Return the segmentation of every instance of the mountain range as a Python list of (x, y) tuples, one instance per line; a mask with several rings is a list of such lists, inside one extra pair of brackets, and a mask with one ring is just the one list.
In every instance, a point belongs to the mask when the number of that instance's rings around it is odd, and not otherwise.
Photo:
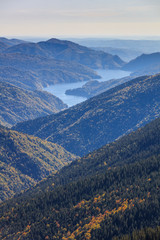
[(132, 60), (128, 63), (124, 65), (123, 69), (131, 72), (130, 76), (125, 78), (117, 79), (112, 79), (108, 81), (102, 82), (100, 82), (97, 80), (90, 81), (85, 84), (80, 88), (74, 89), (68, 89), (66, 92), (67, 95), (71, 95), (80, 96), (88, 98), (92, 97), (108, 90), (109, 89), (128, 81), (138, 76), (151, 75), (152, 75), (156, 74), (160, 72), (160, 53), (156, 52), (158, 53), (147, 54), (143, 54), (136, 58)]
[(10, 40), (5, 38), (0, 38), (0, 81), (6, 81), (16, 85), (16, 86), (24, 88), (30, 90), (34, 90), (41, 89), (44, 87), (58, 83), (84, 81), (96, 79), (100, 78), (93, 69), (102, 68), (109, 69), (107, 68), (115, 69), (120, 68), (124, 65), (124, 61), (121, 60), (118, 56), (114, 56), (110, 54), (105, 53), (101, 51), (96, 51), (79, 45), (69, 41), (60, 40), (56, 39), (49, 39), (51, 40), (36, 43), (26, 42), (20, 40), (14, 39)]
[(116, 69), (121, 67), (124, 65), (124, 61), (119, 58), (118, 56), (114, 56), (110, 54), (100, 51), (96, 51), (91, 49), (69, 41), (67, 41), (56, 39), (50, 39), (50, 40), (37, 43), (25, 43), (14, 46), (5, 50), (5, 53), (18, 53), (26, 55), (31, 55), (44, 57), (49, 58), (53, 58), (58, 60), (62, 60), (67, 62), (69, 61), (76, 62), (83, 65), (87, 66), (93, 69), (103, 68), (106, 69)]
[(83, 45), (87, 47), (97, 47), (123, 49), (131, 51), (139, 51), (142, 53), (150, 54), (151, 53), (160, 51), (160, 43), (159, 39), (157, 40), (145, 40), (123, 39), (110, 39), (104, 38), (98, 39), (100, 38), (93, 38), (83, 39), (71, 38), (71, 41), (73, 41), (79, 44)]
[[(12, 71), (18, 70), (17, 73), (18, 74), (20, 70), (20, 76), (18, 80), (22, 84), (26, 85), (35, 90), (35, 86), (39, 86), (42, 88), (52, 84), (64, 82), (74, 82), (79, 81), (90, 80), (96, 78), (101, 78), (94, 71), (83, 65), (76, 63), (71, 63), (44, 57), (28, 55), (25, 55), (17, 53), (12, 53), (8, 54), (0, 53), (0, 64), (2, 71), (2, 76), (0, 72), (0, 78), (3, 79), (4, 75), (3, 68), (5, 68), (5, 72), (9, 70), (8, 77), (10, 79), (12, 79)], [(22, 78), (23, 74), (24, 71), (24, 77), (30, 75), (29, 82), (27, 83), (28, 78)], [(8, 80), (4, 77), (5, 81)], [(32, 74), (34, 77), (32, 80)], [(11, 82), (11, 80), (8, 81)], [(12, 82), (13, 84), (13, 79)]]
[[(0, 125), (0, 152), (0, 239), (5, 240), (110, 240), (140, 240), (160, 239), (160, 107), (160, 53), (144, 54), (126, 63), (118, 57), (104, 52), (91, 49), (69, 41), (54, 39), (36, 43), (27, 42), (16, 39), (0, 38)], [(46, 86), (58, 83), (74, 82), (88, 80), (82, 88), (71, 90), (69, 94), (80, 94), (90, 99), (73, 107), (69, 108), (58, 98), (42, 90)], [(131, 76), (120, 79), (112, 79), (107, 82), (99, 82), (93, 79), (101, 78), (94, 69), (115, 69), (131, 71)], [(138, 41), (107, 40), (112, 46), (103, 46), (120, 48), (125, 41), (125, 49), (132, 45), (131, 53), (144, 49), (157, 48), (159, 43), (155, 41), (155, 46), (147, 41), (139, 42), (139, 48), (134, 49)]]
[(51, 114), (55, 113), (64, 109), (67, 108), (67, 105), (63, 103), (60, 99), (49, 93), (44, 91), (29, 91), (16, 87), (15, 86), (8, 83), (2, 82), (0, 82), (0, 112), (1, 110), (0, 117), (0, 123), (1, 125), (10, 127), (19, 122)]
[(160, 74), (156, 75), (139, 77), (109, 90), (82, 103), (66, 110), (56, 114), (17, 124), (13, 129), (42, 138), (43, 139), (59, 144), (69, 151), (77, 155), (82, 156), (102, 146), (107, 143), (111, 142), (123, 135), (136, 129), (144, 125), (159, 116), (160, 112), (160, 97), (159, 93), (160, 87)]

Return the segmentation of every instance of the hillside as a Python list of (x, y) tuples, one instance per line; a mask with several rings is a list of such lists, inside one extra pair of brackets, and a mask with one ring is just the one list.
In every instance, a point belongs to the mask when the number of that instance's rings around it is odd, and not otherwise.
[[(19, 54), (18, 53), (8, 54), (0, 53), (0, 64), (1, 68), (0, 75), (0, 79), (3, 81), (8, 81), (14, 84), (14, 83), (18, 86), (25, 86), (25, 88), (31, 90), (40, 89), (49, 85), (56, 84), (56, 83), (73, 82), (89, 80), (99, 78), (101, 77), (96, 74), (96, 72), (83, 65), (76, 63), (72, 63), (53, 59), (49, 59), (44, 57)], [(16, 79), (14, 75), (16, 70)], [(13, 72), (13, 78), (11, 77)], [(24, 73), (24, 78), (22, 77)], [(4, 75), (7, 73), (7, 76)]]
[(39, 80), (37, 75), (31, 71), (26, 71), (18, 70), (15, 68), (7, 66), (9, 67), (5, 67), (0, 67), (0, 82), (6, 82), (14, 85), (21, 88), (29, 90), (35, 90), (40, 89), (42, 88), (42, 84), (40, 80)]
[[(0, 205), (0, 219), (1, 239), (15, 240), (22, 239), (57, 239), (69, 240), (73, 239), (80, 240), (90, 240), (131, 239), (142, 239), (135, 236), (145, 236), (144, 240), (151, 239), (146, 237), (158, 236), (160, 223), (160, 209), (159, 205), (160, 193), (160, 152), (159, 148), (160, 140), (160, 119), (157, 119), (136, 132), (122, 138), (117, 141), (98, 150), (84, 158), (78, 160), (69, 166), (64, 168), (69, 170), (72, 175), (68, 176), (61, 173), (61, 185), (55, 187), (54, 177), (47, 180), (41, 183), (37, 186), (37, 192), (33, 189)], [(95, 170), (94, 161), (98, 167), (89, 178), (86, 167), (88, 161), (93, 170)], [(81, 172), (82, 166), (87, 175), (81, 175), (81, 178), (76, 179), (77, 173), (76, 171), (79, 167), (79, 172)], [(45, 190), (39, 191), (45, 185)], [(106, 163), (108, 165), (105, 170)]]
[[(54, 182), (54, 186), (60, 185), (64, 185), (87, 177), (93, 176), (97, 174), (103, 174), (108, 170), (113, 169), (116, 167), (122, 166), (125, 164), (130, 164), (138, 162), (140, 160), (144, 160), (149, 158), (153, 156), (158, 156), (160, 153), (160, 147), (159, 149), (160, 141), (160, 118), (152, 121), (148, 124), (141, 128), (127, 135), (122, 137), (116, 141), (112, 143), (106, 145), (73, 162), (69, 165), (64, 167), (53, 176), (49, 177), (38, 185), (32, 191), (32, 195), (40, 191), (44, 192), (47, 188), (48, 189), (52, 190)], [(31, 192), (29, 191), (25, 194), (31, 196)]]
[[(136, 58), (132, 60), (123, 67), (124, 70), (132, 71), (136, 72), (138, 71), (144, 73), (146, 69), (147, 73), (147, 74), (157, 68), (157, 69), (160, 69), (160, 52), (155, 52), (157, 53), (147, 54), (143, 54)], [(156, 70), (158, 71), (160, 70)]]
[(14, 128), (15, 130), (24, 132), (59, 144), (69, 151), (77, 155), (82, 156), (94, 150), (99, 148), (107, 143), (111, 142), (123, 135), (128, 133), (149, 122), (160, 115), (160, 97), (159, 93), (160, 89), (160, 75), (156, 75), (154, 76), (145, 76), (137, 78), (109, 90), (101, 94), (82, 103), (57, 114), (18, 124)]
[(44, 141), (38, 138), (18, 133), (19, 132), (9, 130), (1, 126), (0, 127), (0, 189), (0, 201), (2, 201), (13, 196), (15, 193), (19, 193), (20, 191), (32, 186), (36, 183), (50, 174), (54, 173), (65, 165), (76, 159), (74, 156), (58, 145)]
[(71, 89), (66, 90), (65, 94), (68, 95), (80, 96), (88, 98), (88, 99), (104, 92), (114, 87), (126, 82), (130, 80), (135, 77), (123, 77), (125, 78), (116, 79), (112, 79), (107, 81), (101, 82), (100, 82), (96, 80), (90, 81), (84, 84), (81, 88)]
[(2, 52), (8, 48), (9, 47), (11, 46), (9, 45), (8, 44), (1, 41), (0, 42), (0, 52)]
[(79, 63), (89, 67), (93, 69), (97, 69), (101, 68), (106, 69), (116, 69), (121, 67), (124, 65), (124, 61), (120, 59), (117, 55), (113, 55), (100, 51), (96, 51), (86, 47), (80, 45), (70, 41), (66, 41), (57, 39), (50, 39), (50, 40), (37, 43), (27, 43), (14, 46), (10, 48), (5, 51), (7, 53), (18, 53), (26, 55), (41, 56), (49, 58), (53, 58), (58, 60), (62, 60), (67, 62), (70, 61)]
[(14, 39), (9, 39), (2, 37), (0, 37), (0, 52), (4, 52), (6, 49), (18, 44), (26, 43), (28, 42), (22, 41), (24, 40)]
[(85, 177), (94, 175), (98, 173), (104, 173), (107, 169), (112, 168), (126, 164), (130, 164), (139, 161), (139, 159), (144, 160), (154, 155), (156, 156), (160, 154), (160, 147), (159, 149), (160, 141), (160, 117), (145, 126), (130, 134), (121, 138), (115, 142), (105, 145), (101, 148), (72, 163), (59, 171), (59, 173), (49, 180), (54, 182), (56, 184), (65, 184), (69, 182), (77, 180)]
[(67, 106), (66, 104), (65, 104), (58, 98), (49, 93), (42, 91), (30, 91), (24, 90), (8, 83), (0, 82), (0, 124), (6, 126), (10, 127), (15, 124), (22, 121), (36, 118), (37, 117), (43, 116), (55, 113), (68, 107)]

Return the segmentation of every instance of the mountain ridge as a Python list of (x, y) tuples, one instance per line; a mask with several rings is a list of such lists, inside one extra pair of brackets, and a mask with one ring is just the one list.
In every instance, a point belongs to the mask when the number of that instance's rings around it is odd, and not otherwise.
[(32, 119), (33, 119), (39, 116), (43, 116), (48, 115), (52, 113), (55, 113), (68, 107), (67, 106), (67, 105), (63, 103), (60, 99), (49, 93), (44, 91), (30, 91), (19, 88), (11, 84), (3, 82), (0, 82), (0, 111), (1, 109), (0, 117), (0, 121), (1, 125), (4, 125), (10, 127), (17, 123), (21, 121)]
[(56, 142), (66, 148), (67, 150), (80, 156), (84, 155), (108, 143), (113, 141), (121, 136), (130, 132), (158, 117), (160, 113), (159, 102), (160, 100), (158, 91), (160, 87), (160, 74), (156, 75), (139, 77), (109, 90), (69, 109), (57, 114), (22, 123), (16, 125), (13, 129), (37, 136), (50, 141)]
[(5, 199), (9, 198), (25, 189), (35, 185), (39, 181), (48, 176), (49, 174), (54, 173), (59, 169), (65, 165), (76, 159), (76, 157), (65, 150), (65, 149), (58, 145), (44, 141), (36, 137), (31, 136), (24, 134), (19, 133), (15, 131), (12, 131), (4, 127), (0, 126), (0, 170), (1, 168), (0, 177), (1, 181), (0, 188), (0, 201), (4, 201)]
[(114, 56), (110, 54), (102, 52), (103, 51), (96, 51), (80, 45), (72, 42), (71, 41), (55, 39), (52, 38), (47, 41), (44, 41), (36, 43), (29, 43), (17, 45), (7, 49), (8, 50), (4, 50), (4, 53), (18, 53), (31, 55), (36, 56), (34, 55), (40, 56), (57, 59), (58, 60), (69, 61), (73, 61), (84, 65), (89, 67), (93, 69), (102, 68), (107, 69), (109, 68), (114, 69), (122, 67), (124, 65), (124, 61), (120, 59), (117, 55)]
[[(69, 82), (85, 81), (93, 79), (100, 78), (95, 71), (83, 65), (74, 62), (74, 63), (67, 62), (44, 57), (36, 56), (25, 55), (17, 53), (8, 54), (4, 53), (0, 53), (0, 62), (2, 73), (0, 71), (0, 79), (7, 81), (3, 72), (3, 67), (7, 71), (7, 69), (12, 73), (13, 69), (17, 70), (17, 79), (19, 76), (19, 84), (24, 84), (26, 88), (30, 88), (30, 90), (41, 89), (44, 87), (58, 83)], [(12, 84), (16, 80), (12, 79), (12, 75), (8, 72), (7, 72), (9, 80)], [(27, 78), (29, 75), (29, 83), (27, 84), (24, 82), (28, 80), (22, 78), (23, 74)]]
[(160, 52), (156, 52), (156, 53), (147, 54), (143, 54), (132, 60), (123, 67), (124, 70), (137, 71), (143, 71), (143, 73), (146, 69), (147, 72), (152, 70), (153, 69), (155, 65), (159, 66), (160, 69)]

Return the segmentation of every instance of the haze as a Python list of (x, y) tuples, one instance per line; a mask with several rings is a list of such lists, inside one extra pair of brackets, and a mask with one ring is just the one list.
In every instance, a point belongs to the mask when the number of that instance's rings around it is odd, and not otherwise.
[(83, 0), (79, 1), (75, 0), (32, 0), (0, 0), (0, 35), (3, 36), (59, 36), (76, 36), (80, 37), (87, 36), (93, 36), (97, 37), (108, 36), (123, 36), (121, 35), (133, 36), (137, 35), (146, 36), (160, 35), (160, 0), (133, 0), (135, 1), (127, 0)]

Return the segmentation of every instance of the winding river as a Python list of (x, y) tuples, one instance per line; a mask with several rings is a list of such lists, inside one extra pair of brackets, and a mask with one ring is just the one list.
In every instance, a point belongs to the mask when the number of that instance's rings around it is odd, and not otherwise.
[[(66, 90), (71, 89), (82, 87), (86, 82), (78, 82), (74, 83), (67, 83), (51, 85), (43, 89), (44, 90), (50, 93), (51, 93), (59, 98), (70, 107), (86, 100), (86, 98), (82, 97), (67, 95), (65, 94)], [(114, 78), (115, 79), (116, 79), (128, 76), (130, 75), (130, 72), (119, 70), (96, 70), (96, 72), (103, 78), (97, 80), (101, 82), (103, 81), (107, 81)]]

